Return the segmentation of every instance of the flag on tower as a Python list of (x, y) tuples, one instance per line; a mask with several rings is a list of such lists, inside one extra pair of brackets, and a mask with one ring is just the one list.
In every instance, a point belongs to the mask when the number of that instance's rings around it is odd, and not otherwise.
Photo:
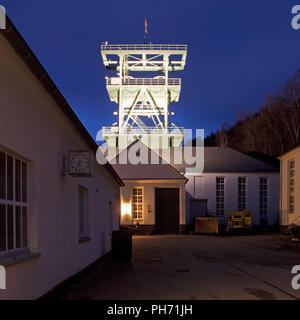
[(145, 34), (148, 34), (148, 27), (146, 15), (145, 17)]

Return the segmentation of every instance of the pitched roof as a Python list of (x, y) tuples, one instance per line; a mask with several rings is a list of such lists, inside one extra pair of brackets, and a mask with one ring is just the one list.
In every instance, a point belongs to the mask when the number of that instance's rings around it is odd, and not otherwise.
[[(90, 146), (93, 151), (96, 152), (98, 148), (98, 146), (87, 130), (79, 119), (74, 112), (66, 100), (39, 61), (23, 38), (11, 21), (6, 15), (6, 29), (2, 30), (0, 28), (0, 32), (4, 37), (10, 44), (16, 53), (27, 66), (40, 83), (48, 93), (53, 99), (57, 105), (65, 114), (77, 129), (85, 140)], [(120, 178), (109, 163), (108, 163), (103, 166), (109, 173), (117, 182), (120, 186), (124, 185)]]
[[(230, 148), (212, 147), (204, 147), (203, 151), (204, 159), (204, 173), (234, 173), (275, 172), (279, 172), (279, 168), (256, 158)], [(178, 147), (172, 147), (168, 149), (170, 156), (166, 156), (160, 151), (162, 150), (155, 149), (151, 151), (158, 155), (163, 163), (165, 164), (169, 163), (170, 166), (175, 169), (177, 173), (183, 174), (187, 172), (187, 168), (194, 168), (195, 165), (188, 164), (185, 160), (184, 150), (181, 148), (183, 163), (178, 165), (174, 160), (174, 154), (180, 150)], [(132, 165), (128, 164), (124, 165), (118, 165), (112, 164), (114, 168), (123, 180), (125, 175), (140, 176), (147, 178), (149, 171), (143, 171), (143, 166)], [(123, 153), (117, 148), (109, 147), (102, 150), (109, 161), (114, 160), (119, 162), (119, 158), (114, 156)], [(158, 176), (164, 169), (158, 168), (162, 165), (152, 165), (152, 170), (158, 173), (151, 172), (151, 176)], [(188, 151), (194, 156), (196, 156), (196, 152), (195, 147), (184, 147), (191, 150)], [(133, 171), (129, 173), (125, 172), (128, 170)]]
[[(204, 173), (222, 173), (255, 172), (277, 172), (280, 170), (278, 168), (248, 155), (230, 148), (212, 147), (204, 147)], [(180, 172), (186, 172), (186, 169), (195, 167), (195, 165), (190, 165), (183, 161), (183, 164), (174, 164), (174, 152), (177, 147), (172, 147), (174, 148), (170, 148), (171, 159), (170, 163), (174, 168)], [(191, 152), (195, 157), (195, 147), (184, 147), (187, 148), (192, 148)], [(184, 153), (182, 157), (184, 160)]]
[[(137, 140), (119, 153), (117, 151), (117, 155), (111, 162), (114, 169), (123, 180), (180, 180), (187, 181), (187, 179), (179, 172), (150, 149), (141, 142)], [(138, 163), (135, 164), (131, 159), (131, 157), (136, 157)], [(126, 164), (122, 164), (122, 159), (129, 159)], [(103, 153), (106, 155), (108, 153)]]

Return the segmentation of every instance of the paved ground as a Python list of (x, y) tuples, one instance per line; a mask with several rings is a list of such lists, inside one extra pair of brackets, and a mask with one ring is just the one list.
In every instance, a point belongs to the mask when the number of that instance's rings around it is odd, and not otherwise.
[(300, 263), (300, 249), (291, 248), (287, 238), (281, 235), (251, 235), (229, 236), (177, 236), (163, 236), (133, 237), (133, 258), (131, 262), (122, 262), (112, 261), (109, 256), (99, 263), (87, 274), (81, 279), (71, 284), (60, 298), (67, 299), (190, 299), (300, 299), (300, 290), (296, 291), (291, 286), (291, 267)]

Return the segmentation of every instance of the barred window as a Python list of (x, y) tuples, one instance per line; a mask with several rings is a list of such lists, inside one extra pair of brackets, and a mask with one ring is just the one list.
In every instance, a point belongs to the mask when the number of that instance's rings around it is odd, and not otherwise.
[(20, 159), (3, 151), (0, 151), (0, 252), (8, 252), (29, 247), (28, 246), (28, 223), (27, 186), (27, 163)]
[(244, 177), (238, 177), (238, 210), (245, 210), (246, 208), (246, 178)]
[(295, 201), (295, 160), (292, 160), (288, 161), (288, 205), (289, 213), (292, 214), (294, 213)]
[(225, 178), (223, 177), (216, 177), (216, 213), (219, 215), (223, 215), (224, 213), (224, 194)]
[(138, 220), (142, 220), (143, 218), (143, 207), (144, 197), (143, 188), (141, 187), (137, 187), (133, 188), (133, 219)]
[(259, 211), (261, 216), (267, 216), (268, 212), (268, 178), (266, 177), (260, 177), (260, 190), (259, 207)]

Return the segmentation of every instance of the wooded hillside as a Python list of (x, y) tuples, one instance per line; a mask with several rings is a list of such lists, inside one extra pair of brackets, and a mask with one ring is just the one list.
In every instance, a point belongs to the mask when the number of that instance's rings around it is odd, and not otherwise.
[(233, 126), (223, 125), (219, 131), (206, 137), (205, 142), (205, 146), (227, 146), (248, 153), (257, 153), (264, 154), (270, 157), (276, 156), (290, 149), (295, 145), (300, 143), (300, 68), (295, 75), (289, 80), (281, 90), (272, 96), (266, 97), (265, 101), (257, 113), (239, 118)]

